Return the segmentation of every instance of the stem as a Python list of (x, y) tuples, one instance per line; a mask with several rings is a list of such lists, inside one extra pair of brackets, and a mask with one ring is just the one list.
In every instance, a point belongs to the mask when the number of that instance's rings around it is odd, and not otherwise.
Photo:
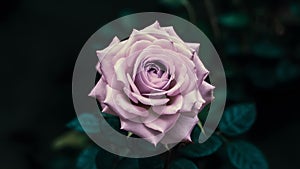
[(222, 140), (226, 143), (230, 142), (229, 141), (220, 131), (217, 131), (216, 134), (219, 135)]

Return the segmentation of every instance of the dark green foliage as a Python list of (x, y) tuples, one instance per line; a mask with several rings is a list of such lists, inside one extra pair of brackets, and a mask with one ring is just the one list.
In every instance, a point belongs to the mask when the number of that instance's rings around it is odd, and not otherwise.
[(163, 169), (164, 165), (164, 160), (163, 162), (162, 157), (158, 156), (154, 156), (152, 157), (145, 158), (141, 158), (137, 161), (139, 161), (139, 165), (140, 169)]
[(196, 165), (191, 161), (183, 158), (175, 160), (171, 163), (171, 164), (169, 168), (172, 169), (198, 169)]
[(243, 13), (227, 13), (229, 14), (224, 14), (219, 17), (219, 22), (222, 26), (223, 25), (227, 27), (234, 28), (241, 28), (247, 26), (249, 23), (249, 19), (247, 15)]
[(197, 158), (207, 156), (212, 154), (218, 150), (221, 146), (222, 144), (222, 140), (216, 135), (212, 135), (210, 138), (203, 143), (201, 143), (201, 144), (197, 142), (189, 144), (180, 149), (179, 148), (179, 152), (183, 154), (184, 156), (192, 158)]
[(67, 128), (68, 127), (81, 132), (94, 133), (98, 133), (100, 130), (99, 122), (97, 118), (94, 114), (90, 113), (82, 113), (76, 118), (67, 124)]
[(239, 169), (268, 169), (268, 165), (265, 158), (262, 153), (258, 148), (251, 144), (244, 141), (236, 141), (229, 143), (227, 146), (227, 151), (229, 159), (233, 165)]
[(256, 42), (253, 46), (252, 50), (254, 55), (265, 58), (277, 58), (281, 57), (284, 53), (284, 49), (282, 47), (272, 43), (268, 41), (259, 41), (261, 42)]
[(120, 159), (120, 157), (107, 151), (103, 149), (99, 148), (99, 150), (96, 156), (95, 162), (97, 167), (97, 169), (115, 169), (117, 166)]
[(245, 104), (240, 104), (234, 105), (228, 108), (224, 111), (223, 116), (219, 124), (219, 128), (221, 132), (227, 135), (232, 136), (238, 135), (243, 133), (247, 131), (253, 124), (255, 120), (256, 114), (256, 112), (255, 105), (251, 103), (243, 103)]
[(300, 73), (300, 69), (299, 65), (298, 65), (287, 60), (284, 60), (278, 63), (276, 70), (276, 76), (278, 81), (281, 82), (286, 82), (290, 80), (293, 80), (299, 77)]
[(160, 0), (160, 3), (165, 4), (163, 5), (169, 6), (175, 8), (179, 7), (185, 3), (187, 3), (185, 2), (189, 0)]
[(79, 156), (77, 160), (76, 168), (79, 169), (97, 169), (95, 161), (97, 153), (98, 153), (99, 149), (99, 148), (95, 146), (90, 146), (92, 147), (89, 147), (83, 150)]
[(138, 159), (134, 158), (122, 158), (119, 162), (116, 168), (117, 169), (139, 169)]
[(190, 158), (197, 158), (206, 156), (210, 155), (215, 152), (221, 147), (222, 143), (222, 141), (219, 136), (213, 134), (210, 138), (203, 143), (200, 144), (198, 141), (201, 131), (199, 127), (197, 126), (196, 125), (192, 132), (191, 137), (193, 143), (191, 143), (183, 147), (179, 148), (179, 150), (178, 151), (183, 155)]

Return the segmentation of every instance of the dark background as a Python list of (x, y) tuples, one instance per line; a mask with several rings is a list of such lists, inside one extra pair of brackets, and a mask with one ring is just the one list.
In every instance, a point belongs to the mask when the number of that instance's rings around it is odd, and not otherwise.
[(71, 87), (73, 68), (79, 51), (89, 37), (103, 25), (121, 16), (132, 13), (149, 11), (164, 12), (177, 15), (186, 19), (193, 19), (193, 15), (189, 15), (187, 11), (194, 13), (195, 23), (211, 40), (218, 52), (223, 62), (227, 77), (228, 85), (228, 105), (238, 103), (252, 101), (257, 104), (257, 121), (245, 137), (258, 146), (264, 153), (269, 163), (271, 169), (290, 168), (299, 168), (300, 139), (299, 134), (299, 81), (300, 43), (298, 37), (300, 30), (300, 2), (289, 0), (276, 0), (269, 1), (249, 0), (245, 1), (239, 0), (191, 0), (188, 7), (171, 0), (167, 3), (153, 0), (149, 1), (134, 0), (136, 1), (98, 0), (81, 1), (61, 0), (1, 0), (0, 5), (0, 23), (1, 87), (0, 168), (18, 169), (51, 168), (51, 162), (60, 154), (52, 149), (53, 140), (68, 130), (64, 125), (75, 116), (72, 101), (72, 91)]

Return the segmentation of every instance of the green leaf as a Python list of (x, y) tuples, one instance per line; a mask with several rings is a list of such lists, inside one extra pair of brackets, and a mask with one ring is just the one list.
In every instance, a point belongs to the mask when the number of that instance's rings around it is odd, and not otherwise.
[(198, 169), (196, 165), (191, 161), (186, 159), (180, 158), (182, 159), (178, 159), (172, 162), (169, 168), (172, 169)]
[(96, 163), (97, 169), (113, 169), (117, 167), (120, 157), (107, 151), (103, 149), (99, 148), (100, 149), (96, 156)]
[(201, 111), (202, 112), (199, 112), (198, 116), (201, 121), (205, 121), (208, 115), (210, 107), (210, 104), (206, 105)]
[(98, 133), (100, 130), (99, 120), (97, 118), (94, 114), (90, 113), (83, 113), (75, 119), (68, 123), (67, 126), (68, 127), (75, 130), (82, 132), (93, 133)]
[(259, 56), (265, 58), (280, 58), (284, 53), (284, 51), (282, 47), (278, 45), (272, 43), (268, 41), (263, 41), (256, 43), (252, 46), (252, 50), (254, 55)]
[(139, 159), (133, 158), (124, 158), (121, 160), (120, 161), (117, 166), (116, 169), (139, 169), (138, 160)]
[(80, 154), (77, 160), (76, 167), (78, 169), (97, 169), (95, 161), (96, 157), (97, 152), (98, 154), (99, 149), (98, 147), (92, 146), (90, 147), (89, 147), (83, 150)]
[(234, 28), (241, 28), (247, 26), (249, 23), (249, 19), (247, 15), (242, 13), (230, 13), (222, 15), (219, 18), (219, 23), (224, 26)]
[(251, 144), (244, 141), (236, 141), (229, 143), (227, 146), (227, 153), (230, 161), (233, 165), (239, 169), (268, 169), (268, 164), (264, 156), (260, 150), (258, 148)]
[(199, 138), (201, 131), (200, 127), (197, 125), (193, 128), (191, 135), (191, 138), (194, 143), (198, 143)]
[(293, 63), (292, 62), (288, 60), (285, 60), (278, 63), (276, 70), (276, 76), (278, 80), (278, 81), (283, 82), (287, 82), (287, 81), (295, 79), (299, 77), (300, 73), (300, 68), (297, 64)]
[(238, 104), (230, 107), (226, 109), (221, 120), (219, 124), (219, 127), (220, 131), (227, 135), (232, 136), (238, 135), (243, 133), (250, 129), (254, 122), (255, 121), (256, 113), (255, 105), (251, 103), (246, 103), (242, 104)]
[(179, 7), (184, 4), (187, 3), (187, 0), (160, 0), (160, 4), (161, 3), (168, 6), (176, 8)]
[(160, 156), (155, 156), (151, 157), (145, 158), (140, 158), (139, 161), (139, 165), (140, 169), (163, 169), (164, 167), (164, 163), (162, 159), (161, 160)]
[(207, 156), (212, 154), (218, 150), (221, 146), (223, 142), (222, 141), (220, 137), (216, 135), (212, 135), (210, 138), (203, 143), (199, 144), (197, 139), (197, 142), (189, 144), (179, 149), (179, 152), (185, 156), (188, 157), (193, 158), (197, 158)]

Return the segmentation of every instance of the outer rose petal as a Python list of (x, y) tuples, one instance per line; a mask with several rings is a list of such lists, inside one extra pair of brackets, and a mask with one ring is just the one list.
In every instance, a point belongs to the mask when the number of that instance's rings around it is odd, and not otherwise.
[(132, 119), (136, 117), (137, 117), (137, 115), (127, 111), (120, 107), (120, 106), (116, 100), (116, 97), (122, 97), (124, 94), (119, 91), (112, 88), (107, 85), (106, 86), (107, 95), (106, 97), (104, 101), (103, 100), (104, 104), (105, 104), (119, 116), (125, 119)]
[(196, 74), (198, 78), (198, 84), (201, 84), (207, 76), (209, 72), (204, 66), (202, 62), (201, 63), (200, 59), (196, 53), (194, 53), (193, 56), (193, 61), (195, 65), (196, 69)]
[(167, 132), (163, 139), (162, 138), (161, 143), (166, 144), (167, 144), (177, 143), (183, 140), (186, 140), (191, 141), (190, 135), (195, 125), (199, 120), (197, 116), (193, 117), (193, 118), (182, 115), (181, 114), (175, 125), (171, 130)]
[(167, 105), (160, 106), (156, 106), (152, 108), (154, 112), (155, 112), (160, 115), (173, 114), (177, 113), (182, 107), (183, 105), (183, 99), (182, 95), (176, 95), (178, 96), (174, 96), (171, 100), (172, 103)]
[(162, 115), (160, 116), (156, 119), (150, 122), (146, 123), (144, 123), (145, 127), (146, 125), (147, 127), (160, 132), (163, 133), (167, 132), (169, 130), (173, 127), (177, 120), (180, 114), (178, 113), (176, 114), (166, 115)]
[(199, 87), (201, 95), (203, 98), (207, 103), (211, 102), (214, 98), (213, 94), (213, 90), (215, 87), (208, 83), (204, 81), (203, 82)]
[(199, 99), (199, 90), (196, 89), (192, 91), (183, 96), (183, 101), (184, 101), (183, 105), (181, 109), (181, 112), (188, 112), (192, 111), (195, 104), (198, 103), (196, 104), (201, 104), (205, 103), (205, 101), (201, 96)]
[(198, 53), (200, 45), (200, 43), (185, 43), (194, 53)]
[(155, 145), (163, 138), (164, 134), (149, 128), (144, 125), (145, 124), (133, 122), (132, 121), (120, 118), (121, 124), (121, 129), (123, 129), (127, 131), (131, 132), (145, 139)]

